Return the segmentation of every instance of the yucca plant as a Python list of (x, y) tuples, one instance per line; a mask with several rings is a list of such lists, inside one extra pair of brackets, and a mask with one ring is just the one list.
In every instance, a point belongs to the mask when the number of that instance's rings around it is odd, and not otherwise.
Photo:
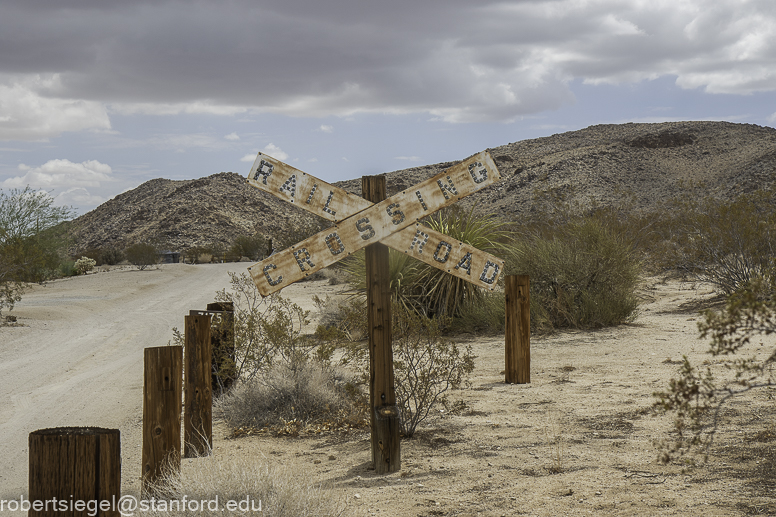
[[(398, 305), (421, 315), (454, 317), (459, 315), (464, 300), (479, 296), (478, 288), (466, 281), (417, 260), (405, 254), (390, 249), (389, 256), (390, 284), (393, 298)], [(423, 222), (433, 229), (442, 233), (453, 239), (473, 246), (481, 250), (499, 255), (506, 251), (507, 247), (506, 243), (511, 235), (507, 223), (501, 221), (492, 214), (482, 215), (475, 212), (473, 206), (468, 212), (456, 207), (451, 207), (426, 218)], [(363, 252), (354, 256), (345, 267), (351, 276), (351, 284), (355, 291), (364, 292), (366, 288), (365, 279), (365, 261)]]
[[(493, 214), (482, 215), (475, 212), (476, 204), (467, 212), (456, 206), (440, 211), (426, 219), (426, 224), (433, 229), (442, 233), (453, 239), (472, 246), (480, 250), (503, 256), (507, 250), (507, 243), (511, 236), (508, 224), (500, 220)], [(452, 317), (459, 316), (463, 301), (480, 296), (480, 289), (468, 282), (436, 268), (423, 264), (417, 282), (422, 287), (424, 308), (428, 314)]]
[[(389, 248), (389, 282), (393, 301), (406, 310), (416, 312), (421, 300), (421, 293), (417, 286), (417, 282), (422, 263), (405, 254)], [(345, 262), (344, 267), (350, 278), (351, 289), (356, 293), (361, 294), (366, 292), (366, 272), (365, 251), (361, 250), (353, 255)]]

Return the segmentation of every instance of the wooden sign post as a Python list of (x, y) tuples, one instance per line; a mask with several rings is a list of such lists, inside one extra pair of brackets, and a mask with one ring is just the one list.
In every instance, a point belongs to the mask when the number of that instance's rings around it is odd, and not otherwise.
[[(372, 458), (377, 474), (395, 472), (400, 469), (399, 414), (396, 404), (392, 350), (391, 292), (389, 278), (389, 248), (380, 242), (367, 246), (365, 252), (368, 335), (370, 351), (370, 413), (372, 433)], [(362, 192), (365, 199), (374, 202), (383, 201), (387, 196), (385, 176), (364, 176), (362, 180)]]
[(259, 293), (266, 296), (348, 256), (363, 248), (367, 248), (367, 297), (369, 325), (370, 367), (370, 389), (373, 461), (378, 474), (400, 470), (399, 414), (395, 399), (391, 343), (390, 295), (387, 246), (486, 289), (494, 290), (505, 262), (490, 254), (453, 239), (422, 224), (421, 219), (500, 180), (500, 174), (490, 154), (485, 150), (408, 189), (386, 198), (385, 178), (362, 177), (362, 198), (307, 174), (260, 152), (247, 176), (250, 185), (333, 222), (334, 226), (279, 252), (248, 268)]

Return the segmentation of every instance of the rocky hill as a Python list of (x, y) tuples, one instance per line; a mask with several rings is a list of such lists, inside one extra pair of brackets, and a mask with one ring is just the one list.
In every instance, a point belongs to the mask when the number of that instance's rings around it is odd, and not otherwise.
[[(722, 122), (671, 122), (653, 124), (600, 125), (548, 137), (521, 141), (490, 149), (503, 176), (502, 181), (461, 202), (465, 207), (476, 203), (477, 210), (497, 214), (506, 219), (515, 220), (542, 209), (547, 194), (559, 195), (582, 206), (611, 206), (621, 204), (625, 199), (637, 209), (654, 210), (665, 199), (702, 194), (724, 198), (772, 185), (776, 179), (776, 130), (768, 127)], [(271, 237), (314, 217), (247, 185), (242, 175), (222, 172), (205, 178), (179, 181), (156, 179), (118, 196), (75, 220), (72, 226), (73, 254), (90, 248), (123, 247), (136, 242), (153, 242), (162, 247), (177, 250), (216, 243), (228, 246), (237, 236), (259, 233)], [(402, 190), (440, 172), (454, 161), (387, 173), (389, 195)], [(336, 184), (360, 195), (360, 178)]]

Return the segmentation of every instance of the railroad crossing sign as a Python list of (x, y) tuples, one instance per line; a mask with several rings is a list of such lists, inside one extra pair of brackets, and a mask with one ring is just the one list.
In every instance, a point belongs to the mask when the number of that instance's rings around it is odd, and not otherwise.
[(371, 244), (379, 242), (481, 287), (493, 290), (503, 269), (504, 261), (492, 255), (433, 230), (421, 223), (421, 219), (499, 180), (500, 174), (488, 152), (484, 151), (469, 158), (433, 177), (378, 203), (373, 203), (307, 174), (267, 155), (259, 153), (248, 176), (248, 184), (334, 222), (333, 226), (259, 262), (248, 268), (253, 280), (262, 296), (266, 296), (346, 257)]

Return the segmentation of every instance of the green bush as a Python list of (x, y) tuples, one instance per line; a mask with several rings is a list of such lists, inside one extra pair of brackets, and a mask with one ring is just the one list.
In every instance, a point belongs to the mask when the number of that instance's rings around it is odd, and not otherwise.
[(635, 292), (638, 286), (641, 264), (638, 253), (630, 237), (611, 230), (603, 219), (596, 217), (579, 217), (558, 226), (540, 231), (527, 232), (515, 241), (512, 256), (509, 261), (509, 273), (530, 275), (531, 319), (533, 330), (548, 330), (565, 327), (582, 328), (596, 328), (620, 324), (633, 317), (638, 301)]
[(75, 276), (78, 274), (75, 269), (75, 261), (71, 260), (64, 260), (59, 264), (58, 271), (60, 276), (65, 277)]
[(492, 334), (503, 333), (505, 329), (505, 296), (502, 290), (483, 292), (479, 298), (465, 301), (458, 317), (451, 322), (451, 328), (454, 332), (465, 333), (487, 333)]
[(106, 248), (101, 251), (100, 257), (102, 265), (116, 265), (120, 263), (125, 260), (125, 256), (122, 250), (115, 248)]
[(266, 254), (268, 242), (266, 238), (261, 235), (248, 236), (244, 235), (239, 235), (234, 241), (229, 249), (228, 255), (236, 257), (238, 262), (242, 257), (246, 257), (251, 260), (258, 261)]
[(77, 275), (85, 274), (89, 271), (93, 270), (95, 266), (97, 261), (91, 258), (83, 256), (74, 263), (73, 268)]
[(140, 270), (144, 270), (150, 266), (158, 263), (158, 257), (156, 248), (153, 245), (145, 243), (139, 243), (130, 246), (125, 251), (126, 259)]
[(7, 307), (9, 311), (12, 310), (17, 302), (21, 301), (23, 295), (26, 287), (25, 283), (13, 281), (7, 281), (3, 282), (0, 282), (0, 316), (2, 316), (2, 310)]

